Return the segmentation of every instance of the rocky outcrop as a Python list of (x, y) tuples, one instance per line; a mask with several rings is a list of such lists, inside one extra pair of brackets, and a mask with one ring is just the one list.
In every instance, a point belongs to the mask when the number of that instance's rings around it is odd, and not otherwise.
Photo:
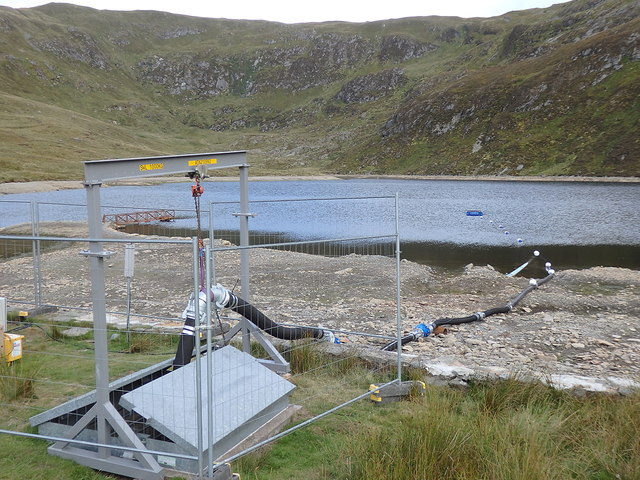
[(218, 95), (231, 92), (238, 93), (252, 92), (251, 76), (241, 69), (234, 68), (235, 64), (242, 63), (242, 59), (225, 58), (221, 59), (211, 55), (200, 55), (188, 54), (167, 58), (159, 56), (148, 58), (138, 63), (137, 67), (139, 78), (144, 81), (164, 86), (170, 95), (177, 95), (186, 93), (193, 97), (199, 98)]
[[(358, 35), (343, 35), (336, 32), (304, 36), (304, 43), (253, 50), (231, 57), (221, 56), (213, 52), (160, 56), (156, 55), (142, 60), (136, 66), (139, 78), (145, 82), (161, 85), (172, 95), (186, 94), (198, 98), (230, 93), (244, 95), (251, 95), (273, 89), (282, 89), (298, 92), (321, 86), (326, 86), (343, 79), (348, 72), (375, 61), (400, 63), (417, 58), (435, 49), (434, 45), (422, 43), (405, 36), (386, 36), (377, 41), (370, 40)], [(369, 101), (382, 97), (406, 81), (406, 77), (391, 68), (353, 81), (346, 86), (347, 90), (360, 89), (360, 100), (344, 100), (352, 94), (345, 91), (338, 97), (347, 103)], [(362, 94), (370, 82), (374, 83), (370, 94)], [(180, 29), (185, 35), (197, 32)], [(389, 86), (383, 86), (383, 82), (389, 82)]]
[(98, 69), (104, 70), (108, 68), (109, 61), (107, 56), (100, 49), (95, 39), (90, 35), (76, 28), (70, 27), (68, 30), (67, 35), (43, 38), (33, 40), (32, 44), (35, 48), (49, 52), (55, 56), (60, 58), (64, 58), (81, 62)]
[(409, 37), (405, 36), (394, 35), (384, 37), (382, 40), (378, 57), (381, 62), (403, 62), (423, 56), (426, 53), (437, 49), (437, 45), (419, 42)]
[(157, 33), (158, 38), (165, 40), (178, 38), (191, 35), (197, 35), (202, 33), (206, 30), (202, 28), (183, 27), (179, 26), (174, 28)]
[(403, 70), (399, 69), (389, 69), (380, 72), (358, 77), (344, 84), (336, 96), (336, 98), (346, 103), (362, 103), (374, 101), (388, 95), (393, 94), (395, 90), (407, 82), (407, 78)]

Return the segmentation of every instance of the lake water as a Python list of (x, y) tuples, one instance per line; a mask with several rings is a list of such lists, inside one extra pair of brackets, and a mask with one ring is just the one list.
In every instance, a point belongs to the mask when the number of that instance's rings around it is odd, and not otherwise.
[[(558, 269), (602, 265), (640, 268), (640, 185), (627, 183), (572, 182), (540, 182), (356, 179), (350, 180), (249, 182), (250, 212), (258, 214), (249, 221), (252, 231), (277, 234), (286, 239), (332, 238), (359, 235), (382, 235), (394, 232), (394, 200), (387, 198), (361, 200), (352, 197), (383, 197), (398, 194), (403, 257), (438, 267), (458, 268), (468, 263), (491, 264), (506, 271), (525, 260), (538, 248)], [(194, 230), (193, 205), (189, 184), (173, 184), (155, 186), (102, 188), (101, 196), (105, 213), (124, 211), (165, 208), (178, 210), (178, 220), (151, 227), (155, 233), (183, 235)], [(29, 221), (29, 201), (47, 202), (38, 206), (40, 221), (86, 220), (84, 190), (65, 190), (37, 194), (0, 196), (0, 227)], [(216, 229), (227, 231), (237, 229), (237, 218), (231, 214), (240, 211), (237, 202), (239, 196), (239, 184), (235, 182), (204, 182), (205, 193), (201, 201), (203, 211), (208, 212), (209, 202), (213, 202), (213, 221)], [(481, 210), (485, 215), (476, 217), (466, 215), (468, 210)], [(149, 232), (148, 226), (136, 229)], [(299, 201), (270, 202), (283, 199)], [(300, 201), (311, 198), (315, 201)]]

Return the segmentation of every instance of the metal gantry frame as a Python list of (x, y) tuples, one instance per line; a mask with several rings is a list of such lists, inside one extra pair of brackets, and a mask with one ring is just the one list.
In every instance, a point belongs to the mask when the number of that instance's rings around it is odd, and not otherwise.
[[(84, 186), (86, 190), (89, 234), (89, 250), (81, 252), (88, 257), (90, 263), (95, 349), (96, 404), (70, 429), (64, 440), (59, 440), (48, 448), (50, 453), (96, 469), (147, 480), (163, 479), (162, 468), (150, 453), (145, 453), (145, 446), (110, 402), (109, 395), (109, 376), (105, 289), (105, 260), (113, 254), (103, 249), (103, 234), (100, 195), (101, 184), (109, 181), (192, 172), (203, 168), (210, 170), (237, 167), (240, 171), (241, 213), (246, 213), (248, 208), (248, 166), (245, 151), (223, 152), (105, 160), (84, 162)], [(77, 447), (76, 437), (95, 420), (98, 443), (103, 446), (94, 451)], [(110, 445), (111, 431), (115, 432), (123, 446), (134, 450), (132, 459), (113, 455)], [(248, 264), (243, 269), (241, 281), (244, 296), (248, 294)]]

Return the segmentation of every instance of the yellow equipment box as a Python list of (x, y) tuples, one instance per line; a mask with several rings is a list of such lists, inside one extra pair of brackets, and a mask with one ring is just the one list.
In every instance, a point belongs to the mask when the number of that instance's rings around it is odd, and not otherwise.
[(14, 334), (4, 333), (3, 352), (3, 356), (6, 362), (10, 363), (14, 361), (22, 358), (22, 341), (25, 337), (22, 335), (18, 335)]

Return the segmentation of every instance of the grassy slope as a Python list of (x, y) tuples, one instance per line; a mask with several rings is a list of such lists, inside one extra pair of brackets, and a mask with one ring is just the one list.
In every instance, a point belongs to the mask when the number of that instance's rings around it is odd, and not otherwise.
[[(493, 174), (506, 171), (510, 174), (640, 175), (640, 142), (637, 132), (640, 122), (640, 68), (637, 61), (622, 55), (621, 68), (605, 70), (606, 79), (599, 79), (598, 63), (593, 65), (580, 59), (584, 52), (616, 52), (619, 45), (629, 41), (640, 26), (640, 19), (635, 20), (609, 31), (563, 45), (546, 55), (514, 61), (506, 61), (475, 65), (458, 80), (433, 84), (426, 88), (413, 88), (416, 94), (408, 96), (394, 114), (398, 122), (410, 126), (403, 133), (386, 137), (371, 134), (369, 143), (356, 145), (339, 167), (353, 171), (363, 166), (372, 173)], [(475, 61), (499, 56), (502, 47), (485, 37), (477, 40), (485, 49), (485, 55), (476, 57)], [(429, 127), (451, 123), (453, 112), (462, 114), (462, 120), (446, 134), (429, 134)], [(451, 56), (444, 55), (429, 66), (430, 70), (446, 70), (451, 65)], [(483, 136), (485, 140), (480, 151), (473, 152), (474, 143)], [(530, 101), (530, 108), (522, 109)]]
[[(505, 99), (524, 94), (522, 89), (559, 80), (564, 61), (599, 38), (600, 43), (614, 42), (615, 28), (561, 47), (546, 56), (520, 60), (516, 54), (545, 44), (552, 34), (582, 35), (594, 17), (631, 5), (630, 0), (611, 0), (597, 3), (578, 0), (554, 7), (512, 13), (492, 19), (424, 18), (353, 24), (334, 22), (300, 25), (206, 19), (153, 12), (109, 12), (58, 4), (21, 10), (0, 7), (0, 57), (0, 139), (0, 181), (82, 177), (80, 160), (202, 151), (248, 149), (255, 173), (375, 172), (380, 173), (470, 173), (554, 174), (639, 175), (637, 128), (639, 122), (637, 61), (624, 59), (624, 67), (598, 85), (584, 89), (570, 89), (553, 97), (554, 107), (568, 109), (569, 115), (558, 110), (503, 112)], [(150, 57), (224, 57), (250, 72), (250, 60), (265, 50), (304, 47), (309, 35), (343, 35), (354, 35), (374, 44), (381, 36), (398, 35), (437, 46), (438, 50), (404, 62), (383, 64), (370, 61), (339, 70), (340, 81), (295, 92), (279, 88), (248, 96), (228, 94), (202, 99), (167, 94), (163, 86), (139, 82), (135, 64)], [(461, 109), (479, 103), (475, 118), (442, 136), (412, 127), (400, 136), (380, 137), (381, 128), (394, 115), (409, 116), (423, 110), (436, 98), (447, 98)], [(409, 81), (391, 96), (363, 104), (346, 104), (333, 98), (347, 80), (393, 66), (403, 67)], [(490, 132), (492, 139), (477, 154), (470, 154), (477, 137)], [(214, 131), (209, 126), (243, 120), (245, 127)], [(519, 38), (512, 33), (517, 25), (529, 26)], [(448, 122), (443, 104), (433, 114)], [(563, 15), (571, 19), (571, 27), (559, 27)], [(621, 25), (626, 35), (638, 26)]]

